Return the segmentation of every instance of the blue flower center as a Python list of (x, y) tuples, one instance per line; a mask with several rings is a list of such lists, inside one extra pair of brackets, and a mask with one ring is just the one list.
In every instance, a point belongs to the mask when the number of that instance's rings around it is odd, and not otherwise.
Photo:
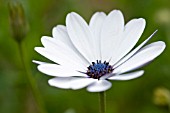
[(88, 68), (87, 66), (88, 69), (86, 73), (90, 78), (98, 79), (103, 76), (112, 72), (113, 70), (113, 68), (110, 64), (109, 66), (109, 62), (104, 61), (102, 64), (101, 60), (97, 60), (96, 62), (92, 62), (92, 66), (91, 64)]

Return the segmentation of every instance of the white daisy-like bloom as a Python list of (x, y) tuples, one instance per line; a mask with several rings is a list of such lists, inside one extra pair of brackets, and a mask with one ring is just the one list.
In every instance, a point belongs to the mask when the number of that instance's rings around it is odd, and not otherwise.
[(71, 89), (75, 90), (80, 89), (86, 87), (89, 92), (100, 92), (108, 90), (112, 85), (110, 81), (115, 80), (130, 80), (142, 76), (145, 71), (141, 70), (133, 72), (132, 71), (141, 67), (147, 64), (153, 60), (162, 53), (166, 46), (164, 42), (160, 41), (154, 42), (150, 44), (146, 45), (146, 44), (151, 38), (155, 33), (156, 31), (148, 38), (140, 44), (135, 48), (134, 47), (143, 33), (146, 24), (145, 19), (141, 18), (137, 19), (133, 19), (126, 24), (124, 22), (124, 18), (122, 13), (118, 10), (113, 10), (107, 15), (103, 12), (96, 12), (90, 20), (89, 24), (78, 14), (74, 12), (69, 13), (66, 18), (66, 26), (62, 25), (58, 25), (52, 29), (52, 37), (44, 36), (40, 39), (44, 47), (35, 47), (36, 51), (43, 56), (54, 62), (55, 63), (49, 63), (38, 61), (32, 61), (38, 64), (38, 70), (43, 73), (48, 75), (55, 76), (47, 82), (52, 86), (64, 89)]

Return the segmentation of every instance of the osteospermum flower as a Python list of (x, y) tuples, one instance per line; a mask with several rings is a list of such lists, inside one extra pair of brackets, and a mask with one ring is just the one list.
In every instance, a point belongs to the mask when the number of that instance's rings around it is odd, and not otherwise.
[(146, 24), (144, 18), (134, 19), (125, 24), (123, 14), (118, 10), (113, 10), (107, 15), (102, 12), (98, 12), (93, 15), (88, 25), (86, 22), (81, 16), (74, 12), (68, 14), (66, 18), (66, 26), (62, 25), (59, 25), (53, 28), (52, 37), (42, 36), (41, 41), (44, 47), (36, 47), (35, 50), (42, 55), (55, 63), (48, 63), (37, 61), (33, 61), (39, 64), (38, 69), (39, 71), (48, 75), (55, 76), (47, 82), (52, 86), (65, 89), (80, 89), (86, 87), (89, 92), (101, 92), (106, 90), (111, 87), (111, 80), (128, 80), (136, 78), (141, 76), (144, 72), (143, 70), (132, 72), (132, 71), (141, 67), (155, 59), (159, 55), (162, 53), (165, 48), (165, 43), (161, 41), (154, 42), (150, 44), (145, 46), (145, 45), (150, 39), (154, 33), (147, 39), (145, 41), (135, 48), (134, 47), (143, 33)]

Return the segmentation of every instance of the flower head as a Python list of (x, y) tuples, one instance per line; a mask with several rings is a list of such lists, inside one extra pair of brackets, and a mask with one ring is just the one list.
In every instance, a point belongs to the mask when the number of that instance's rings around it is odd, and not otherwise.
[(145, 20), (141, 18), (137, 19), (133, 19), (126, 24), (124, 24), (124, 18), (120, 10), (113, 10), (107, 15), (102, 12), (98, 12), (93, 15), (88, 25), (86, 22), (81, 16), (74, 12), (68, 14), (66, 18), (66, 26), (60, 25), (54, 27), (52, 33), (53, 37), (42, 36), (41, 41), (44, 47), (36, 47), (35, 50), (42, 55), (47, 58), (54, 62), (53, 64), (39, 61), (33, 61), (38, 64), (38, 70), (48, 75), (54, 76), (56, 77), (49, 80), (49, 84), (56, 87), (66, 89), (80, 89), (86, 87), (89, 92), (101, 92), (106, 90), (110, 88), (112, 84), (109, 80), (128, 80), (136, 78), (141, 76), (144, 72), (143, 70), (132, 72), (130, 72), (134, 70), (149, 63), (162, 53), (165, 48), (165, 43), (161, 41), (158, 41), (145, 46), (145, 45), (150, 39), (154, 33), (147, 39), (145, 41), (135, 48), (134, 47), (143, 33), (145, 26)]

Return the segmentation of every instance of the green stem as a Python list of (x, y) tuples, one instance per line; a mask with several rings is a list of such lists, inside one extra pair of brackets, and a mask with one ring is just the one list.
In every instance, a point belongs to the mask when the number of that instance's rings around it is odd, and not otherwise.
[(26, 78), (27, 77), (29, 85), (30, 85), (31, 89), (32, 92), (35, 100), (38, 107), (39, 113), (47, 113), (45, 109), (44, 108), (44, 104), (41, 97), (38, 87), (34, 78), (32, 75), (32, 73), (31, 73), (29, 68), (27, 64), (26, 66), (26, 61), (25, 57), (26, 59), (26, 54), (24, 54), (24, 49), (22, 45), (22, 42), (20, 42), (19, 44), (18, 42), (20, 56), (22, 64), (25, 74)]
[(106, 96), (105, 92), (99, 92), (99, 113), (106, 113)]

